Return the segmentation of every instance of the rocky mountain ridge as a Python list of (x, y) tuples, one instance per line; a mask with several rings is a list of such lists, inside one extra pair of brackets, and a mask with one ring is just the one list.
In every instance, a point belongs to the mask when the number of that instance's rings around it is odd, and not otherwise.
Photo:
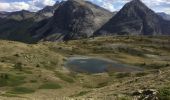
[(153, 11), (145, 5), (142, 1), (138, 0), (133, 0), (128, 3), (118, 12), (111, 12), (107, 10), (88, 1), (80, 0), (70, 0), (66, 1), (58, 2), (52, 6), (47, 6), (41, 10), (37, 12), (30, 12), (25, 10), (13, 12), (0, 12), (0, 39), (7, 39), (21, 41), (29, 41), (29, 43), (35, 41), (58, 41), (87, 38), (90, 37), (108, 35), (170, 35), (170, 21), (166, 20), (163, 16), (161, 16)]
[(132, 1), (128, 3), (113, 17), (100, 29), (97, 31), (96, 31), (95, 35), (116, 35), (114, 34), (123, 35), (165, 35), (169, 34), (170, 31), (169, 30), (165, 30), (170, 26), (170, 23), (162, 18), (162, 17), (158, 15), (153, 11), (150, 9), (143, 3), (139, 0), (132, 0)]

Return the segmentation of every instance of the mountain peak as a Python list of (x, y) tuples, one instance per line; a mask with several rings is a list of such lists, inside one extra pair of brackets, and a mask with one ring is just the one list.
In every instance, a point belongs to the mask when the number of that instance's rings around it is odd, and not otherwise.
[(84, 0), (67, 0), (59, 6), (57, 10), (55, 12), (53, 17), (46, 23), (39, 28), (38, 31), (33, 29), (33, 32), (31, 33), (35, 33), (34, 37), (39, 39), (50, 40), (58, 40), (58, 38), (60, 38), (64, 40), (76, 39), (85, 38), (92, 36), (94, 32), (98, 29), (104, 24), (112, 17), (112, 13), (94, 4), (87, 2)]
[(126, 34), (126, 35), (130, 34), (135, 35), (133, 34), (140, 35), (150, 35), (161, 34), (162, 32), (161, 25), (158, 23), (160, 23), (162, 19), (153, 11), (145, 5), (142, 1), (138, 0), (133, 0), (126, 4), (125, 5), (125, 6), (103, 27), (99, 31), (99, 32), (95, 34), (119, 34), (123, 35)]
[(140, 0), (133, 0), (130, 2), (138, 2), (138, 3), (142, 1)]
[(140, 0), (133, 0), (131, 1), (124, 6), (135, 6), (140, 7), (141, 6), (148, 7)]

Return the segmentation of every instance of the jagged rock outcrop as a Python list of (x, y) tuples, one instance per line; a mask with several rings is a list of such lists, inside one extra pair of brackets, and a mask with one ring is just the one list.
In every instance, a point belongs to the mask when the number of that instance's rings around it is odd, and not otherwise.
[(170, 34), (170, 32), (167, 27), (169, 27), (170, 24), (161, 17), (155, 13), (155, 12), (150, 9), (143, 3), (139, 0), (132, 0), (132, 1), (128, 3), (112, 18), (111, 18), (109, 22), (105, 24), (102, 28), (95, 32), (95, 35), (116, 35), (114, 34), (123, 35), (157, 35), (168, 34), (168, 31)]

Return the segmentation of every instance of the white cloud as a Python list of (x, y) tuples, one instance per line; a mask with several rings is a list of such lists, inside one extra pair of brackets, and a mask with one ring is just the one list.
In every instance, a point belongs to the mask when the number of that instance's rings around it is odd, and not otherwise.
[[(150, 8), (156, 11), (157, 12), (165, 12), (170, 14), (170, 0), (140, 0), (143, 2)], [(94, 2), (95, 2), (99, 5), (107, 9), (112, 10), (110, 11), (118, 10), (123, 7), (124, 4), (132, 0), (88, 0)], [(112, 7), (109, 5), (113, 5)]]
[(10, 4), (8, 3), (0, 3), (0, 10), (3, 11), (9, 10), (10, 6)]
[[(20, 0), (19, 2), (19, 0), (16, 2), (12, 2), (10, 3), (5, 1), (7, 0), (0, 0), (0, 11), (15, 11), (24, 9), (27, 10), (36, 11), (41, 9), (45, 6), (48, 5), (52, 5), (57, 1), (62, 1), (60, 0), (30, 0), (24, 1)], [(165, 12), (170, 14), (170, 0), (140, 0), (142, 1), (149, 7), (158, 12)], [(132, 0), (87, 0), (97, 4), (102, 7), (107, 9), (111, 11), (119, 10), (124, 4)]]
[(23, 2), (24, 1), (20, 2), (22, 1), (14, 2), (9, 2), (11, 3), (7, 2), (3, 1), (4, 2), (0, 1), (0, 11), (13, 11), (24, 10), (22, 9), (27, 10), (36, 11), (42, 9), (44, 6), (49, 5), (53, 5), (55, 2), (55, 0), (30, 0)]
[(30, 5), (24, 2), (15, 2), (9, 3), (5, 3), (1, 2), (3, 3), (0, 2), (0, 10), (3, 11), (5, 10), (6, 11), (21, 10), (24, 9), (29, 9), (30, 7)]

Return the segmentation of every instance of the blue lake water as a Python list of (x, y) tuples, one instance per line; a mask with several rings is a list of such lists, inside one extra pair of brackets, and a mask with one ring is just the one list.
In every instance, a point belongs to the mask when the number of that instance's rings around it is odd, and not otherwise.
[(67, 61), (65, 67), (66, 67), (71, 70), (78, 72), (96, 73), (101, 73), (110, 71), (119, 72), (128, 72), (143, 71), (143, 69), (141, 68), (128, 65), (119, 63), (114, 61), (112, 61), (108, 59), (97, 58), (80, 56), (76, 56), (74, 57), (70, 57)]

